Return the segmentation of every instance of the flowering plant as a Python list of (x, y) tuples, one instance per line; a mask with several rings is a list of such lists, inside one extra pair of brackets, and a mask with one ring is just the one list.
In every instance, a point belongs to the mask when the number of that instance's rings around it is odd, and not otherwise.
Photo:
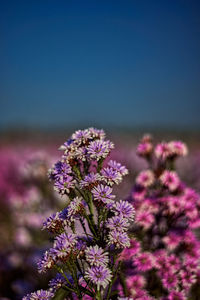
[(135, 222), (131, 230), (133, 235), (129, 249), (125, 249), (121, 254), (121, 258), (124, 259), (124, 271), (127, 275), (122, 290), (122, 285), (118, 285), (122, 296), (129, 296), (135, 299), (158, 299), (169, 300), (200, 299), (200, 243), (199, 239), (200, 215), (200, 197), (194, 190), (186, 186), (179, 178), (175, 170), (175, 163), (177, 158), (187, 154), (187, 148), (185, 144), (179, 141), (165, 142), (158, 144), (154, 148), (151, 137), (146, 135), (142, 140), (137, 149), (138, 155), (146, 159), (149, 168), (140, 172), (136, 178), (136, 182), (131, 195), (130, 203), (134, 203), (136, 211)]
[(49, 177), (53, 181), (55, 189), (64, 197), (66, 197), (66, 207), (61, 211), (53, 214), (43, 223), (43, 229), (47, 229), (54, 237), (53, 247), (46, 251), (43, 257), (38, 263), (39, 272), (42, 273), (52, 268), (56, 269), (58, 273), (55, 278), (50, 281), (48, 290), (40, 290), (24, 297), (23, 300), (50, 299), (109, 299), (112, 297), (117, 297), (117, 293), (113, 290), (113, 286), (118, 276), (121, 264), (119, 256), (123, 249), (130, 246), (130, 240), (128, 234), (129, 224), (133, 221), (134, 215), (134, 207), (127, 201), (115, 201), (115, 196), (113, 193), (113, 185), (121, 182), (124, 175), (128, 173), (127, 169), (119, 163), (111, 160), (106, 163), (105, 160), (114, 146), (109, 140), (105, 140), (105, 133), (101, 130), (90, 128), (89, 129), (76, 131), (68, 141), (62, 145), (60, 149), (64, 151), (62, 157), (53, 167), (49, 173)]

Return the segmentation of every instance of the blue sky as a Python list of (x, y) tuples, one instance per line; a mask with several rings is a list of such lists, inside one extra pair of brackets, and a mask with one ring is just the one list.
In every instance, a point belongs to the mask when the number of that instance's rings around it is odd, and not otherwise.
[(126, 126), (132, 127), (149, 126), (155, 127), (200, 128), (200, 1), (172, 0), (161, 1), (139, 0), (110, 1), (64, 0), (0, 1), (0, 36), (1, 40), (0, 55), (0, 127), (5, 128), (19, 126), (52, 128), (58, 126), (98, 125), (102, 127), (113, 126), (121, 127)]

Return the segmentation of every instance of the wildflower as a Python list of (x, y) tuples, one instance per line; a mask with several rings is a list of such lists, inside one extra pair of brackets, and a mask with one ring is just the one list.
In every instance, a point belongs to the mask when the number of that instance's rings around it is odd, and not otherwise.
[(119, 232), (121, 229), (122, 233), (123, 231), (127, 231), (127, 229), (129, 225), (129, 224), (128, 220), (124, 218), (121, 216), (115, 216), (113, 217), (108, 219), (108, 221), (106, 223), (106, 227), (110, 229), (111, 230), (115, 230), (116, 228)]
[(106, 265), (108, 262), (108, 253), (104, 252), (104, 250), (100, 247), (96, 245), (92, 247), (92, 246), (86, 248), (85, 251), (86, 259), (92, 267), (93, 266), (97, 266)]
[(178, 287), (178, 279), (176, 274), (174, 273), (166, 272), (164, 273), (163, 274), (162, 283), (165, 288), (169, 290), (176, 289), (174, 288)]
[(111, 231), (110, 231), (108, 235), (108, 243), (109, 245), (113, 245), (118, 249), (128, 247), (130, 246), (130, 240), (126, 232), (117, 231), (116, 229)]
[(151, 154), (153, 149), (152, 140), (150, 136), (144, 136), (141, 141), (137, 147), (137, 150), (136, 151), (139, 156), (143, 157), (147, 156), (146, 157), (150, 155)]
[(108, 167), (101, 169), (102, 180), (108, 185), (112, 186), (114, 184), (119, 184), (122, 180), (122, 175), (118, 171), (113, 169), (113, 168)]
[(120, 201), (115, 203), (113, 207), (113, 210), (116, 215), (120, 215), (124, 218), (126, 218), (131, 221), (135, 220), (134, 219), (135, 214), (135, 210), (133, 206), (127, 201), (120, 200)]
[(128, 171), (126, 167), (121, 165), (121, 164), (115, 161), (111, 160), (108, 162), (108, 166), (112, 168), (114, 170), (118, 172), (123, 176), (128, 174)]
[(183, 142), (179, 141), (172, 141), (169, 143), (168, 144), (171, 151), (172, 155), (177, 156), (186, 156), (188, 154), (188, 150), (186, 145)]
[(105, 288), (109, 283), (110, 282), (112, 277), (111, 272), (107, 267), (103, 265), (98, 265), (100, 266), (92, 266), (92, 267), (87, 269), (85, 273), (85, 278), (90, 280), (93, 284), (97, 285), (97, 289), (99, 290), (101, 286)]
[(111, 141), (96, 140), (91, 142), (90, 143), (87, 149), (88, 151), (88, 153), (91, 159), (94, 159), (98, 161), (103, 158), (106, 158), (110, 152), (114, 147), (113, 143), (109, 142)]
[(101, 176), (97, 173), (96, 174), (92, 172), (90, 173), (89, 174), (85, 176), (83, 180), (81, 180), (80, 184), (81, 188), (85, 188), (86, 187), (90, 188), (90, 187), (92, 188), (97, 185), (100, 180), (101, 180)]
[(126, 280), (127, 285), (129, 289), (134, 289), (136, 290), (141, 289), (145, 286), (146, 282), (145, 278), (143, 277), (145, 276), (139, 275), (133, 275), (129, 276)]
[(133, 261), (134, 265), (137, 269), (138, 270), (143, 272), (149, 270), (153, 267), (154, 263), (154, 260), (152, 255), (150, 254), (152, 253), (144, 252), (143, 253), (139, 253), (134, 259)]
[(39, 260), (37, 264), (38, 268), (38, 272), (40, 273), (44, 273), (49, 269), (50, 269), (54, 266), (55, 262), (55, 258), (51, 249), (50, 250), (45, 252), (41, 260)]
[(72, 140), (80, 141), (82, 143), (86, 143), (86, 141), (90, 138), (90, 134), (89, 130), (85, 129), (87, 130), (78, 130), (74, 133), (72, 135)]
[(184, 294), (183, 292), (177, 291), (171, 291), (166, 299), (167, 300), (185, 300), (187, 299)]
[(150, 186), (154, 183), (155, 178), (154, 173), (150, 170), (147, 170), (140, 172), (136, 179), (136, 182), (137, 184), (142, 186), (146, 188)]
[(50, 232), (55, 233), (59, 233), (60, 231), (64, 229), (64, 227), (66, 224), (65, 220), (62, 218), (60, 213), (58, 212), (56, 213), (55, 213), (48, 217), (46, 221), (42, 223), (44, 224), (43, 225), (42, 229), (48, 229)]
[(92, 188), (92, 193), (94, 197), (94, 200), (105, 203), (106, 205), (106, 203), (110, 203), (115, 197), (116, 196), (112, 195), (112, 188), (108, 187), (110, 186), (102, 185), (103, 184), (99, 185), (93, 189)]
[(69, 194), (69, 193), (75, 186), (75, 181), (72, 176), (68, 175), (64, 175), (66, 176), (62, 176), (57, 179), (56, 180), (54, 185), (56, 192), (57, 190), (60, 194), (64, 195), (62, 194)]
[(146, 230), (150, 227), (151, 227), (155, 220), (154, 215), (148, 211), (140, 211), (136, 214), (136, 218), (135, 220), (136, 224), (140, 225), (141, 226)]
[(175, 232), (169, 232), (168, 235), (163, 238), (163, 241), (169, 250), (173, 250), (178, 247), (178, 246), (182, 240), (182, 237), (178, 234)]
[(159, 159), (164, 160), (168, 158), (171, 154), (171, 150), (168, 143), (163, 142), (159, 144), (158, 143), (155, 149), (155, 156)]
[(43, 290), (39, 290), (35, 292), (27, 295), (28, 296), (23, 297), (23, 299), (21, 300), (49, 300), (53, 298), (54, 294), (52, 292)]
[(56, 277), (51, 280), (50, 279), (49, 286), (52, 292), (54, 292), (61, 288), (62, 286), (67, 284), (67, 283), (64, 277), (59, 273), (56, 275)]
[(72, 218), (74, 218), (74, 217), (79, 215), (80, 214), (84, 211), (84, 206), (83, 199), (80, 197), (75, 197), (70, 203), (67, 208), (68, 208), (68, 216)]
[(174, 191), (177, 189), (180, 183), (180, 181), (176, 172), (172, 171), (165, 170), (160, 177), (160, 179), (161, 183), (171, 191), (173, 192)]

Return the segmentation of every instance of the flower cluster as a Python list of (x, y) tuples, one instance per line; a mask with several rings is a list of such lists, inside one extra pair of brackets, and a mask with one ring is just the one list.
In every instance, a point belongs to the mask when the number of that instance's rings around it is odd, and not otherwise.
[(185, 185), (178, 176), (175, 170), (175, 163), (177, 158), (187, 154), (187, 148), (185, 144), (181, 142), (173, 141), (168, 143), (162, 142), (154, 147), (150, 136), (142, 138), (143, 139), (137, 150), (139, 155), (147, 159), (149, 165), (148, 169), (141, 172), (136, 178), (136, 183), (132, 191), (130, 203), (134, 203), (136, 211), (135, 222), (131, 230), (133, 235), (130, 247), (122, 252), (121, 256), (124, 261), (124, 268), (127, 275), (126, 280), (126, 288), (122, 289), (124, 285), (120, 281), (119, 286), (122, 296), (129, 296), (135, 299), (161, 299), (165, 300), (186, 299), (197, 299), (200, 294), (199, 282), (200, 266), (200, 242), (198, 238), (198, 231), (200, 227), (200, 196), (193, 190)]
[[(113, 193), (113, 185), (121, 183), (124, 175), (128, 173), (127, 169), (119, 163), (112, 160), (104, 162), (115, 145), (111, 142), (105, 139), (105, 133), (101, 130), (90, 128), (85, 130), (79, 130), (74, 133), (68, 141), (63, 144), (60, 148), (63, 152), (61, 158), (53, 167), (49, 172), (49, 178), (53, 182), (55, 190), (66, 200), (66, 206), (62, 211), (52, 214), (43, 224), (43, 229), (47, 229), (53, 236), (54, 241), (53, 247), (46, 251), (41, 259), (38, 263), (38, 269), (40, 273), (44, 273), (49, 269), (55, 268), (59, 274), (49, 282), (49, 288), (46, 292), (40, 291), (24, 297), (24, 300), (29, 299), (50, 299), (57, 295), (62, 299), (103, 299), (111, 297), (113, 292), (113, 285), (119, 275), (120, 263), (119, 256), (123, 249), (130, 246), (130, 240), (128, 231), (134, 219), (134, 206), (127, 201), (116, 201), (116, 197)], [(61, 291), (63, 296), (59, 296)]]

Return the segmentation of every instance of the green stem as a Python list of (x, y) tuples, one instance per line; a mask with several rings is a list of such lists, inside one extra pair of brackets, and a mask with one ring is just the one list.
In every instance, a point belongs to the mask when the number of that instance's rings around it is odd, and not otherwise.
[[(62, 275), (70, 286), (72, 286), (72, 285), (63, 271), (59, 266), (55, 265), (56, 270)], [(68, 287), (67, 287), (70, 291), (74, 292), (74, 289), (72, 289)]]
[(97, 290), (96, 297), (97, 300), (102, 300), (101, 295), (101, 291), (99, 290)]

